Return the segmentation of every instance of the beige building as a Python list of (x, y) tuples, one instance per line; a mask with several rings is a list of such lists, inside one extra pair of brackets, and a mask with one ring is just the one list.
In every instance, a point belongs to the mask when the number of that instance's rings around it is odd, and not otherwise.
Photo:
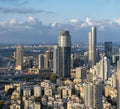
[(35, 85), (34, 88), (34, 96), (36, 97), (40, 97), (41, 95), (41, 87), (39, 85)]
[(110, 96), (112, 98), (116, 98), (117, 96), (117, 90), (116, 89), (112, 87), (107, 85), (107, 86), (104, 87), (104, 92), (106, 97)]
[(12, 93), (11, 98), (11, 100), (15, 100), (20, 99), (20, 92), (16, 90)]
[(21, 105), (19, 104), (12, 104), (11, 106), (10, 104), (10, 109), (21, 109)]
[(23, 66), (23, 49), (21, 45), (18, 45), (16, 49), (16, 70), (22, 70)]
[(45, 87), (44, 90), (44, 94), (48, 96), (52, 96), (52, 88), (50, 87)]

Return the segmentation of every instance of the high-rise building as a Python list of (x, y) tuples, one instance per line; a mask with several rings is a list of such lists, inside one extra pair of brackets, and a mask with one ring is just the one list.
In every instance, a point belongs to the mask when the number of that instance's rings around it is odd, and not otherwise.
[(112, 60), (112, 42), (105, 42), (104, 45), (105, 52), (105, 56), (110, 59), (111, 62)]
[(53, 53), (50, 48), (46, 51), (45, 50), (46, 60), (46, 68), (51, 70), (53, 65), (52, 66), (53, 61), (52, 63), (53, 59)]
[(117, 109), (120, 109), (120, 47), (119, 49), (119, 61), (117, 63)]
[(38, 57), (38, 61), (39, 59), (38, 64), (39, 62), (38, 67), (40, 69), (44, 69), (45, 67), (45, 59), (44, 54), (40, 54)]
[(94, 27), (91, 27), (91, 32), (89, 32), (88, 43), (88, 54), (89, 52), (88, 56), (89, 62), (90, 67), (94, 66), (96, 63), (96, 37), (97, 39), (96, 32), (96, 27), (92, 26)]
[(66, 77), (64, 78), (69, 78), (70, 76), (71, 62), (71, 37), (69, 31), (62, 31), (60, 34), (59, 38), (58, 36), (58, 41), (59, 55), (59, 77), (61, 78)]
[(102, 105), (103, 107), (102, 102), (102, 85), (100, 81), (99, 80), (95, 80), (95, 81), (92, 82), (94, 83), (89, 82), (85, 84), (85, 103), (86, 109), (102, 109)]
[(59, 66), (58, 53), (58, 46), (54, 46), (53, 59), (53, 73), (59, 74)]
[(16, 70), (22, 70), (23, 66), (23, 49), (21, 45), (18, 45), (16, 49)]
[(110, 71), (110, 62), (108, 58), (106, 56), (102, 55), (101, 58), (101, 59), (96, 65), (96, 73), (98, 76), (99, 77), (103, 80), (105, 81), (106, 80), (110, 77), (111, 72)]

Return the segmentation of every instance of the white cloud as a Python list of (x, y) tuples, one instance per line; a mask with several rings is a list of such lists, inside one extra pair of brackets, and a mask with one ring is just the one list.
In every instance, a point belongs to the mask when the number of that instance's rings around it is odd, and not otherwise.
[(31, 16), (29, 16), (28, 21), (28, 22), (32, 22), (33, 23), (37, 21)]
[(114, 21), (114, 22), (120, 25), (120, 18), (116, 18), (112, 20)]
[(78, 23), (78, 20), (76, 19), (71, 19), (70, 22), (73, 23)]
[(93, 25), (93, 23), (89, 17), (88, 16), (85, 20), (85, 21), (89, 26)]
[[(0, 21), (0, 36), (3, 40), (7, 41), (6, 40), (16, 41), (15, 40), (28, 41), (30, 40), (35, 41), (47, 41), (47, 40), (51, 41), (56, 40), (56, 42), (58, 37), (59, 32), (65, 29), (69, 30), (71, 34), (72, 37), (74, 37), (74, 41), (76, 40), (77, 42), (80, 38), (80, 42), (83, 39), (87, 40), (88, 34), (89, 31), (91, 26), (93, 25), (97, 26), (97, 30), (100, 34), (101, 39), (104, 38), (109, 39), (111, 36), (111, 39), (114, 32), (116, 37), (115, 39), (119, 40), (119, 37), (117, 37), (118, 33), (120, 34), (119, 27), (120, 29), (120, 19), (116, 19), (109, 21), (111, 20), (106, 20), (96, 21), (92, 20), (89, 18), (88, 17), (82, 21), (78, 21), (77, 19), (71, 19), (71, 23), (70, 24), (70, 19), (68, 22), (64, 23), (54, 22), (46, 24), (45, 24), (38, 19), (35, 18), (31, 16), (26, 20), (28, 21), (22, 21), (22, 23), (13, 18), (8, 21)], [(4, 40), (4, 35), (7, 38), (5, 39)], [(29, 39), (28, 37), (29, 35)], [(112, 23), (109, 23), (110, 22)]]
[(17, 19), (12, 18), (9, 22), (10, 25), (13, 25), (17, 23), (16, 20)]
[(52, 27), (56, 27), (57, 25), (57, 23), (55, 22), (51, 24)]

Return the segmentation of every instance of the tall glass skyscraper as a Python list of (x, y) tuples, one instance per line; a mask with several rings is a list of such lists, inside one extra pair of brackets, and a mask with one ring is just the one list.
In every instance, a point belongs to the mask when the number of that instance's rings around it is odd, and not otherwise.
[(111, 63), (112, 61), (112, 42), (105, 42), (104, 44), (105, 52), (105, 56), (110, 59)]
[(91, 32), (89, 32), (88, 43), (88, 49), (89, 57), (88, 55), (89, 61), (89, 63), (90, 67), (94, 66), (96, 63), (96, 37), (97, 39), (96, 32), (96, 27), (92, 26), (94, 27), (91, 27)]
[(69, 31), (62, 31), (60, 34), (59, 38), (58, 36), (58, 46), (59, 52), (58, 53), (59, 57), (58, 55), (59, 59), (58, 57), (59, 61), (59, 77), (62, 78), (69, 78), (70, 76), (71, 62), (71, 37)]

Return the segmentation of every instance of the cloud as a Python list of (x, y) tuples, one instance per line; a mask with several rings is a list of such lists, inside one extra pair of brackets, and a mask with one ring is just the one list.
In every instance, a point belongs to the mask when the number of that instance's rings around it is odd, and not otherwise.
[(88, 16), (85, 20), (86, 23), (91, 26), (93, 24), (90, 18)]
[(35, 10), (31, 8), (26, 8), (22, 7), (24, 8), (0, 8), (0, 12), (5, 13), (13, 13), (22, 14), (35, 13), (42, 13), (46, 11), (42, 10)]
[(76, 19), (71, 19), (70, 22), (73, 23), (78, 23), (78, 20)]
[(120, 18), (116, 18), (112, 20), (114, 21), (114, 22), (120, 25)]
[(13, 5), (22, 5), (30, 3), (27, 1), (29, 0), (0, 0), (1, 3), (11, 3)]
[[(116, 41), (120, 40), (119, 33), (120, 35), (120, 29), (119, 31), (120, 25), (117, 25), (116, 27), (117, 21), (119, 24), (119, 20), (114, 19), (110, 21), (109, 20), (99, 21), (94, 21), (89, 18), (85, 18), (83, 21), (77, 20), (72, 20), (73, 23), (70, 23), (71, 20), (67, 20), (69, 21), (65, 23), (53, 22), (46, 24), (45, 24), (38, 19), (34, 18), (33, 16), (29, 16), (27, 20), (22, 23), (13, 18), (7, 21), (1, 21), (0, 24), (0, 36), (1, 42), (7, 42), (5, 41), (14, 42), (25, 42), (29, 43), (32, 42), (32, 43), (36, 42), (40, 43), (39, 42), (43, 43), (44, 42), (56, 42), (56, 44), (58, 40), (58, 36), (61, 30), (69, 30), (72, 37), (72, 42), (87, 42), (88, 38), (88, 33), (91, 29), (90, 30), (91, 25), (93, 25), (97, 26), (97, 31), (98, 41), (105, 41), (109, 40)], [(83, 26), (84, 25), (86, 26)]]
[(35, 20), (31, 15), (30, 17), (29, 15), (28, 22), (35, 22)]
[(5, 2), (15, 2), (19, 0), (0, 0), (0, 1)]
[(12, 18), (9, 22), (9, 24), (13, 25), (16, 24), (16, 19)]

